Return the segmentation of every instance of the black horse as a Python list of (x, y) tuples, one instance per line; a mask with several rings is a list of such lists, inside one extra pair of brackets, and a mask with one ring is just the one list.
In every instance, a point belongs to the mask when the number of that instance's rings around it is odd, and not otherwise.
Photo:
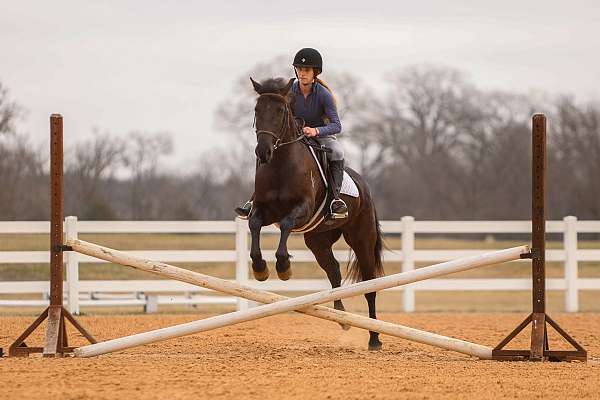
[[(251, 235), (251, 259), (255, 278), (260, 281), (266, 280), (270, 273), (260, 251), (260, 228), (278, 222), (281, 233), (279, 245), (276, 252), (276, 268), (279, 278), (285, 281), (291, 277), (290, 258), (287, 247), (287, 239), (292, 231), (307, 224), (327, 195), (326, 188), (319, 177), (320, 173), (293, 116), (291, 89), (293, 80), (271, 79), (259, 83), (250, 78), (258, 95), (255, 110), (257, 141), (256, 152), (259, 162), (256, 172), (253, 208), (249, 220)], [(340, 265), (333, 255), (332, 246), (342, 235), (355, 254), (355, 258), (349, 266), (348, 277), (351, 281), (368, 280), (383, 275), (382, 257), (382, 236), (373, 201), (368, 186), (361, 176), (350, 168), (345, 170), (353, 179), (359, 188), (359, 197), (343, 196), (350, 212), (347, 219), (331, 220), (304, 234), (304, 240), (334, 288), (341, 285)], [(376, 319), (376, 292), (366, 294), (370, 318)], [(379, 350), (382, 345), (376, 332), (370, 332), (369, 350)], [(334, 308), (344, 310), (342, 300), (334, 301)]]

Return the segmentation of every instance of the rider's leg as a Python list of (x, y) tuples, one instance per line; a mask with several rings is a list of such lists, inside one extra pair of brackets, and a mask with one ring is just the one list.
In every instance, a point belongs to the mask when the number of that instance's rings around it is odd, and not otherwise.
[(330, 205), (331, 214), (334, 219), (342, 218), (346, 218), (348, 214), (348, 209), (346, 204), (340, 197), (340, 192), (343, 179), (344, 167), (344, 152), (343, 147), (335, 136), (326, 136), (328, 137), (317, 138), (320, 144), (330, 149), (332, 151), (327, 154), (330, 168), (333, 199)]
[(348, 210), (347, 206), (344, 201), (340, 197), (340, 192), (343, 179), (344, 165), (344, 159), (340, 160), (334, 160), (330, 161), (330, 169), (332, 176), (333, 185), (332, 189), (334, 198), (330, 206), (332, 216), (334, 219), (341, 218), (346, 218), (348, 214)]
[[(251, 198), (242, 205), (235, 208), (234, 211), (243, 219), (247, 219), (249, 216), (252, 210), (254, 194), (252, 194)], [(256, 170), (258, 167), (258, 158), (256, 161)]]
[(242, 205), (235, 208), (234, 210), (242, 219), (246, 219), (249, 217), (251, 210), (252, 212), (253, 200), (253, 195), (251, 198)]

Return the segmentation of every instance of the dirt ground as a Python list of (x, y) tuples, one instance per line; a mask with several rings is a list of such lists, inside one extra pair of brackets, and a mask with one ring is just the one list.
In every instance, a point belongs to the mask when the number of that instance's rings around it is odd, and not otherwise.
[[(586, 363), (542, 363), (482, 361), (459, 354), (382, 335), (383, 351), (371, 352), (366, 350), (368, 333), (355, 328), (344, 332), (337, 324), (297, 314), (285, 314), (205, 333), (89, 359), (44, 359), (36, 355), (26, 359), (0, 358), (0, 399), (135, 399), (283, 399), (387, 399), (391, 398), (426, 399), (572, 398), (583, 399), (600, 399), (600, 314), (552, 315), (561, 325), (587, 348), (591, 359)], [(382, 314), (379, 318), (487, 345), (493, 346), (520, 322), (525, 314), (452, 314), (421, 313), (417, 314)], [(172, 315), (154, 315), (86, 316), (78, 318), (97, 338), (103, 340), (206, 317), (198, 314)], [(0, 321), (0, 346), (7, 350), (8, 344), (31, 322), (32, 317), (1, 316)], [(30, 345), (40, 345), (42, 330), (30, 340)], [(527, 347), (527, 333), (512, 347)], [(560, 345), (551, 332), (550, 343), (553, 348), (567, 348)], [(83, 344), (82, 337), (73, 337), (75, 344)]]

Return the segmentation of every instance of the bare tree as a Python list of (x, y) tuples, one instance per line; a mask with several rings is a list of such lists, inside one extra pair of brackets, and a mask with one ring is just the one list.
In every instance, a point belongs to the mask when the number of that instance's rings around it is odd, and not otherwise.
[(19, 117), (23, 116), (24, 112), (23, 108), (9, 98), (9, 93), (7, 88), (0, 82), (0, 135), (7, 134), (16, 134), (16, 126), (15, 124)]
[(251, 77), (256, 80), (261, 81), (268, 78), (293, 76), (293, 72), (287, 57), (280, 55), (266, 62), (257, 64), (253, 68), (237, 78), (234, 84), (231, 97), (219, 104), (215, 113), (215, 123), (216, 127), (230, 134), (245, 147), (250, 146), (255, 140), (253, 133), (252, 127), (256, 94), (249, 79)]
[[(370, 171), (370, 180), (384, 192), (384, 201), (391, 212), (401, 216), (404, 207), (419, 207), (424, 204), (421, 198), (434, 196), (438, 203), (437, 212), (443, 213), (458, 206), (454, 190), (450, 190), (460, 165), (457, 156), (466, 139), (463, 128), (478, 117), (471, 103), (475, 90), (456, 69), (428, 66), (410, 66), (389, 74), (386, 80), (388, 91), (378, 99), (372, 99), (360, 113), (359, 121), (353, 128), (353, 139), (369, 143), (370, 165), (364, 165), (365, 170)], [(392, 187), (404, 187), (403, 181), (411, 191), (397, 197), (387, 191)], [(402, 182), (393, 182), (400, 178)]]
[(17, 132), (17, 121), (24, 116), (24, 109), (14, 101), (10, 99), (8, 90), (0, 81), (0, 185), (3, 189), (0, 193), (0, 219), (43, 219), (47, 217), (45, 197), (41, 195), (47, 187), (44, 177), (43, 168), (45, 160), (40, 149), (30, 143), (27, 137)]
[(559, 183), (550, 186), (550, 197), (561, 200), (553, 202), (554, 207), (559, 208), (562, 215), (574, 214), (583, 218), (600, 219), (600, 105), (592, 102), (579, 107), (572, 97), (562, 97), (557, 102), (555, 119), (552, 125), (553, 150), (550, 154), (549, 166), (552, 183)]
[[(525, 97), (513, 94), (481, 91), (469, 82), (461, 71), (441, 66), (420, 65), (401, 68), (387, 76), (388, 91), (378, 99), (371, 99), (355, 116), (357, 122), (352, 128), (352, 138), (366, 149), (363, 168), (375, 187), (383, 213), (392, 217), (409, 214), (431, 218), (477, 218), (477, 212), (509, 215), (513, 206), (524, 202), (509, 201), (503, 208), (489, 198), (491, 193), (497, 194), (509, 181), (497, 181), (495, 174), (523, 176), (522, 169), (528, 146), (521, 138), (530, 106)], [(512, 160), (509, 164), (501, 161)], [(517, 141), (519, 147), (514, 152)]]
[(0, 137), (0, 187), (4, 188), (0, 192), (0, 219), (5, 220), (32, 219), (44, 219), (48, 217), (46, 195), (48, 186), (44, 169), (45, 159), (40, 150), (34, 146), (22, 135), (15, 134), (10, 136)]
[(93, 138), (77, 144), (72, 148), (67, 150), (66, 173), (66, 188), (65, 205), (67, 211), (86, 219), (114, 219), (116, 215), (110, 197), (109, 185), (118, 169), (123, 166), (124, 148), (125, 144), (121, 139), (106, 132), (101, 132), (95, 128)]
[(129, 174), (129, 200), (130, 204), (129, 211), (130, 218), (135, 220), (147, 218), (154, 218), (161, 219), (161, 214), (159, 203), (159, 193), (160, 183), (165, 183), (165, 179), (160, 179), (165, 175), (163, 171), (159, 171), (159, 161), (161, 157), (171, 154), (173, 150), (173, 143), (171, 135), (166, 132), (160, 132), (152, 134), (137, 131), (128, 134), (128, 145), (125, 151), (124, 165)]

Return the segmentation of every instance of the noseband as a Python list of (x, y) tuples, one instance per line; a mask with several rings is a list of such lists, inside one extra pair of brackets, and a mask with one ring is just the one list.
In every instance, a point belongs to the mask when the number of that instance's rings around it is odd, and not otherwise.
[[(264, 93), (259, 95), (259, 97), (270, 97), (275, 99), (283, 103), (285, 107), (284, 116), (283, 116), (281, 128), (279, 130), (278, 134), (274, 132), (266, 130), (256, 130), (257, 140), (260, 135), (263, 134), (269, 135), (275, 139), (275, 142), (273, 147), (273, 151), (282, 146), (296, 142), (301, 140), (305, 137), (302, 131), (303, 126), (298, 128), (296, 131), (296, 136), (293, 140), (286, 142), (281, 142), (283, 136), (286, 132), (286, 126), (288, 126), (292, 113), (289, 105), (285, 97), (279, 94), (273, 93)], [(293, 125), (296, 126), (295, 121), (293, 121)], [(256, 114), (255, 116), (255, 122), (256, 120)], [(303, 123), (304, 126), (304, 120)]]

